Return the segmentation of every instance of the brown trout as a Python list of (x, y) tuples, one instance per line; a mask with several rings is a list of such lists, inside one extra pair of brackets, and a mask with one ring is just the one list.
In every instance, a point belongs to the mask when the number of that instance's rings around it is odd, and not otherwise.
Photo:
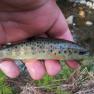
[(17, 44), (2, 46), (4, 47), (0, 48), (0, 59), (7, 58), (11, 58), (17, 60), (17, 59), (19, 60), (34, 59), (47, 59), (62, 60), (68, 60), (75, 59), (77, 60), (87, 58), (89, 56), (89, 52), (88, 51), (77, 44), (73, 42), (65, 40), (59, 39), (42, 38), (41, 38), (33, 38), (29, 39), (23, 42)]

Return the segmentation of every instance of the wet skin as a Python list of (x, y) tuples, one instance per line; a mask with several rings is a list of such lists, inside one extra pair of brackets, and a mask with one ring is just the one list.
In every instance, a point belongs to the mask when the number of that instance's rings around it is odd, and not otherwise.
[[(65, 39), (73, 41), (73, 39), (66, 22), (64, 17), (62, 13), (58, 7), (55, 0), (25, 0), (27, 1), (21, 0), (1, 0), (0, 7), (0, 44), (5, 44), (9, 42), (14, 42), (21, 41), (29, 37), (36, 36), (40, 36), (56, 38)], [(43, 61), (33, 60), (28, 60), (24, 62), (30, 75), (34, 80), (38, 80), (42, 78), (45, 75), (46, 71), (49, 75), (53, 76), (57, 74), (60, 71), (61, 67), (59, 62), (58, 61), (50, 60), (45, 60), (43, 64)], [(0, 68), (8, 77), (13, 78), (17, 77), (19, 74), (20, 73), (18, 68), (14, 62), (12, 61), (14, 60), (8, 60), (0, 63)], [(75, 69), (76, 68), (78, 67), (78, 64), (73, 60), (67, 62), (68, 66)]]

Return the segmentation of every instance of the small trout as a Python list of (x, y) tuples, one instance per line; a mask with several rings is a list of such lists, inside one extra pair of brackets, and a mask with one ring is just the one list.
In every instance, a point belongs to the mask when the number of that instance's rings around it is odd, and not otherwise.
[(17, 44), (2, 46), (4, 47), (0, 48), (0, 59), (6, 58), (10, 58), (18, 60), (21, 59), (19, 60), (34, 59), (46, 59), (61, 60), (66, 60), (77, 59), (75, 60), (83, 59), (89, 56), (89, 52), (88, 51), (77, 44), (73, 42), (65, 40), (59, 39), (42, 38), (41, 38), (33, 38), (29, 39), (23, 42)]

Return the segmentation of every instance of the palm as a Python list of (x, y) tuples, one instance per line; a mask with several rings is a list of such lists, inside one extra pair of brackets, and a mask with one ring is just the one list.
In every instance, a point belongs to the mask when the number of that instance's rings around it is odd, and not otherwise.
[[(61, 12), (58, 8), (55, 2), (55, 0), (50, 0), (47, 2), (43, 5), (41, 7), (37, 8), (36, 7), (38, 4), (33, 0), (27, 1), (19, 0), (15, 2), (14, 0), (9, 1), (5, 0), (7, 1), (4, 3), (4, 1), (1, 3), (5, 6), (4, 7), (3, 9), (1, 5), (0, 14), (0, 25), (1, 23), (0, 32), (0, 43), (3, 44), (1, 43), (13, 42), (25, 39), (29, 37), (36, 36), (34, 35), (46, 34), (50, 36), (51, 37), (59, 38), (63, 38), (67, 39), (72, 40), (72, 37), (70, 33), (64, 18)], [(46, 69), (45, 71), (44, 65), (39, 61), (33, 60), (35, 61), (29, 60), (25, 62), (27, 63), (26, 64), (27, 68), (33, 79), (39, 79), (44, 75), (46, 71), (51, 75), (55, 75), (60, 69), (60, 66), (58, 62), (56, 61), (45, 61), (45, 65)], [(11, 62), (8, 63), (7, 68), (1, 66), (5, 66), (6, 65), (6, 61), (5, 63), (2, 63), (0, 67), (7, 75), (11, 77), (12, 70), (9, 70), (9, 67), (12, 66), (13, 66), (15, 71), (18, 72), (18, 68)], [(10, 8), (11, 7), (7, 6), (10, 5), (14, 6)], [(9, 72), (8, 74), (6, 71), (7, 69)], [(43, 0), (37, 0), (39, 2)], [(18, 3), (18, 5), (15, 5), (15, 3)], [(7, 3), (5, 3), (8, 2), (8, 4), (9, 5), (6, 5)], [(41, 3), (39, 3), (39, 6), (41, 5)], [(24, 9), (23, 7), (20, 7), (24, 5)], [(65, 31), (67, 31), (66, 33), (65, 35)], [(28, 6), (28, 7), (25, 6), (29, 5)], [(15, 77), (17, 73), (16, 72)], [(35, 5), (34, 7), (34, 3)], [(14, 77), (13, 75), (12, 77)], [(33, 6), (32, 4), (33, 3)], [(17, 8), (14, 8), (15, 7)], [(32, 71), (33, 70), (35, 71)]]
[[(57, 9), (51, 6), (49, 8), (47, 3), (46, 5), (43, 5), (45, 6), (38, 9), (33, 10), (31, 9), (30, 11), (30, 9), (26, 11), (15, 11), (15, 8), (14, 11), (10, 12), (2, 12), (2, 11), (0, 12), (1, 28), (5, 31), (7, 32), (10, 37), (6, 40), (8, 41), (11, 42), (9, 41), (14, 41), (21, 40), (25, 38), (33, 36), (38, 34), (45, 33), (51, 26), (57, 17), (58, 13), (57, 14)], [(16, 35), (12, 37), (11, 34), (12, 34)], [(19, 8), (19, 10), (21, 9), (23, 8)], [(8, 11), (10, 10), (5, 9)], [(48, 6), (48, 10), (47, 8)], [(54, 12), (53, 10), (54, 8)]]

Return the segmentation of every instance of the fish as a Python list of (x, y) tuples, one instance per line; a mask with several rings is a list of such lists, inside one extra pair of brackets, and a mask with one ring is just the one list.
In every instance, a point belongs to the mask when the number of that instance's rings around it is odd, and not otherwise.
[(62, 39), (56, 39), (48, 38), (44, 38), (40, 37), (38, 38), (32, 37), (34, 38), (30, 38), (22, 42), (16, 44), (6, 45), (1, 47), (0, 50), (0, 59), (9, 58), (11, 58), (15, 60), (24, 60), (31, 59), (46, 60), (73, 60), (71, 59), (79, 60), (87, 58), (89, 55), (89, 51), (86, 49), (82, 47), (76, 43), (74, 43), (74, 42)]

